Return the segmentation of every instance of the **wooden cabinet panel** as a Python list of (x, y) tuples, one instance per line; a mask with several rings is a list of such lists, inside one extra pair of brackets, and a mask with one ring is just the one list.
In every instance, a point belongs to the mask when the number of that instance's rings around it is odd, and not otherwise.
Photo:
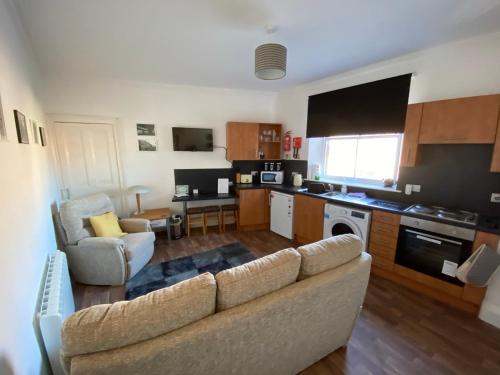
[(370, 254), (374, 256), (382, 257), (394, 263), (396, 250), (395, 248), (381, 244), (376, 242), (370, 241), (370, 245), (369, 250)]
[(372, 263), (373, 265), (389, 271), (392, 271), (394, 267), (394, 262), (383, 257), (381, 257), (373, 253), (372, 258)]
[(375, 222), (383, 223), (396, 226), (399, 226), (400, 222), (400, 215), (387, 212), (383, 211), (375, 210), (372, 213), (372, 221), (377, 221)]
[(259, 123), (248, 123), (228, 122), (226, 125), (226, 134), (227, 156), (228, 160), (254, 160), (258, 159), (259, 141)]
[(269, 215), (269, 189), (241, 189), (238, 191), (239, 201), (239, 223), (240, 227), (265, 227), (269, 225), (270, 218)]
[(423, 107), (419, 139), (419, 143), (424, 144), (437, 144), (446, 143), (453, 144), (464, 143), (491, 144), (495, 142), (496, 131), (497, 127), (500, 103), (500, 95), (489, 95), (485, 96), (480, 96), (439, 101), (423, 103)]
[(369, 251), (372, 251), (373, 245), (378, 245), (378, 247), (383, 247), (389, 249), (394, 253), (397, 246), (397, 244), (398, 236), (390, 236), (382, 235), (373, 231), (372, 231), (370, 235), (370, 243), (372, 246)]
[(497, 129), (496, 139), (493, 152), (491, 165), (490, 170), (492, 172), (500, 172), (500, 115), (499, 117)]
[(376, 235), (381, 235), (389, 237), (397, 238), (399, 233), (399, 226), (372, 221), (371, 232), (371, 236), (375, 234)]
[(303, 195), (297, 194), (294, 200), (294, 239), (300, 243), (310, 243), (323, 239), (323, 229), (324, 207), (326, 200), (311, 197)]
[(401, 153), (401, 159), (400, 166), (407, 167), (415, 167), (417, 160), (417, 153), (419, 141), (421, 118), (422, 117), (423, 103), (409, 105), (407, 111), (406, 116), (402, 150)]

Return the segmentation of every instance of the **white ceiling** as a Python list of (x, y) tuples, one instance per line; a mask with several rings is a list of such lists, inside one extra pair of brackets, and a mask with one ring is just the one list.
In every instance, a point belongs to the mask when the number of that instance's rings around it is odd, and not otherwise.
[[(134, 80), (264, 90), (274, 90), (317, 79), (403, 54), (457, 39), (500, 30), (500, 0), (16, 0), (22, 20), (27, 30), (42, 68), (47, 74), (83, 78)], [(254, 49), (259, 43), (277, 40), (288, 47), (288, 70), (286, 78), (279, 81), (262, 81), (255, 78), (253, 70)], [(278, 25), (279, 31), (269, 38), (263, 29), (266, 24)]]

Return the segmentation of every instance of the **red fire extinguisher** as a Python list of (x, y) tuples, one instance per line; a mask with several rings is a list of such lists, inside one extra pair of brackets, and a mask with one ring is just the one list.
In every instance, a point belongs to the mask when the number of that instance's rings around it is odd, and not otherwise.
[(298, 159), (300, 158), (299, 151), (301, 147), (302, 141), (302, 137), (294, 137), (293, 140), (293, 157), (294, 159)]
[(283, 141), (283, 149), (285, 152), (289, 152), (291, 149), (291, 143), (292, 139), (291, 135), (291, 131), (287, 131), (285, 134)]

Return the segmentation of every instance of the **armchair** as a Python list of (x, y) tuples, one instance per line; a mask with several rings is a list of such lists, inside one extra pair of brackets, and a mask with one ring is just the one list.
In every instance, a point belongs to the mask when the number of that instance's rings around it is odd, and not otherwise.
[(67, 201), (61, 204), (59, 215), (60, 228), (59, 232), (62, 236), (62, 240), (67, 257), (70, 269), (76, 281), (87, 284), (98, 285), (122, 285), (146, 265), (153, 256), (155, 236), (151, 229), (149, 221), (144, 219), (119, 219), (119, 224), (123, 231), (129, 233), (121, 238), (107, 237), (96, 237), (88, 217), (114, 211), (111, 200), (107, 195), (100, 193), (88, 197)]

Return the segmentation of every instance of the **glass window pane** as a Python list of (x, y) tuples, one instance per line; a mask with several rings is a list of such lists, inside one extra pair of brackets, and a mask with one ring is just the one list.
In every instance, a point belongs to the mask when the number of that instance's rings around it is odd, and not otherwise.
[(395, 166), (397, 161), (399, 144), (398, 140), (398, 136), (389, 136), (385, 137), (360, 137), (358, 144), (357, 157), (355, 171), (355, 177), (359, 178), (377, 180), (381, 180), (385, 178), (394, 178)]
[(354, 177), (355, 173), (356, 159), (357, 139), (353, 138), (339, 138), (328, 140), (326, 161), (325, 174), (329, 176), (350, 177)]

